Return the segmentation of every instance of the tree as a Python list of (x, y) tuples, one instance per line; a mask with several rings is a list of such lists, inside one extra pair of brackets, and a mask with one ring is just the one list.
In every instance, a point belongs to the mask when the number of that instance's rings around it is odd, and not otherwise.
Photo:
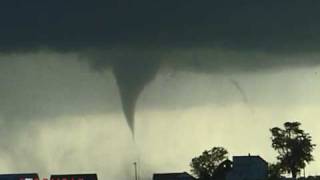
[(281, 178), (281, 174), (283, 173), (281, 169), (281, 167), (279, 163), (275, 163), (277, 164), (269, 164), (268, 169), (268, 180), (280, 180)]
[(216, 172), (220, 164), (226, 160), (227, 160), (227, 154), (228, 154), (227, 150), (222, 147), (214, 147), (210, 150), (205, 150), (200, 156), (193, 158), (190, 164), (191, 168), (191, 172), (199, 178), (205, 180), (213, 179), (215, 173), (220, 175), (221, 174), (221, 170), (219, 167), (219, 173)]
[(304, 132), (304, 130), (300, 129), (300, 122), (285, 122), (284, 125), (284, 129), (277, 127), (270, 129), (272, 136), (271, 138), (272, 142), (272, 146), (278, 153), (277, 159), (279, 160), (279, 165), (281, 170), (292, 174), (292, 179), (296, 179), (297, 175), (301, 169), (305, 168), (306, 164), (314, 160), (313, 159), (312, 152), (315, 146), (316, 145), (311, 143), (311, 136), (307, 133)]
[(231, 161), (227, 159), (228, 160), (225, 160), (219, 164), (217, 168), (216, 168), (212, 177), (212, 180), (225, 180), (228, 172), (231, 170), (232, 170), (232, 163), (233, 165), (232, 161)]

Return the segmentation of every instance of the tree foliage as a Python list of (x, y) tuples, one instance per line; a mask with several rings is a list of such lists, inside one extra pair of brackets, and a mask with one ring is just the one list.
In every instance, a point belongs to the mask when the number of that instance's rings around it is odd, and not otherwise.
[(279, 160), (279, 165), (281, 169), (286, 172), (291, 173), (293, 178), (296, 179), (297, 174), (299, 173), (302, 168), (305, 168), (306, 164), (314, 160), (313, 159), (312, 152), (315, 146), (316, 145), (311, 143), (312, 138), (309, 134), (304, 132), (304, 130), (300, 129), (300, 122), (286, 122), (283, 129), (278, 127), (273, 127), (275, 128), (270, 129), (272, 136), (272, 146), (278, 153), (277, 159)]
[(190, 164), (192, 173), (201, 179), (206, 179), (204, 180), (212, 179), (212, 178), (215, 174), (215, 173), (219, 166), (223, 161), (227, 160), (227, 154), (228, 154), (227, 150), (222, 147), (214, 147), (210, 150), (207, 150), (203, 152), (200, 156), (193, 158)]
[(281, 165), (278, 163), (274, 164), (269, 164), (268, 167), (268, 180), (279, 180), (283, 179), (281, 177), (281, 175), (283, 172), (281, 169)]

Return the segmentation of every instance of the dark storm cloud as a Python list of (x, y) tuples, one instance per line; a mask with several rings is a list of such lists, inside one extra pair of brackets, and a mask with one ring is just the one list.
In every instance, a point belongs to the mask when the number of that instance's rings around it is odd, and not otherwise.
[[(36, 50), (44, 48), (64, 52), (75, 52), (94, 55), (88, 60), (97, 69), (111, 67), (116, 78), (121, 96), (124, 111), (131, 129), (133, 127), (134, 107), (139, 94), (147, 83), (151, 81), (160, 67), (165, 66), (172, 68), (201, 72), (215, 72), (224, 68), (244, 71), (287, 66), (306, 65), (313, 65), (319, 63), (317, 58), (304, 59), (291, 57), (304, 55), (306, 53), (315, 53), (319, 50), (320, 28), (318, 21), (319, 17), (320, 2), (313, 0), (308, 1), (294, 0), (272, 1), (176, 1), (128, 1), (65, 1), (61, 0), (53, 1), (33, 1), (13, 0), (1, 2), (0, 11), (0, 50), (4, 53), (9, 52), (13, 53)], [(275, 54), (279, 58), (274, 58)]]
[(240, 49), (288, 50), (294, 49), (313, 50), (318, 50), (320, 26), (318, 22), (320, 2), (315, 0), (306, 1), (296, 0), (268, 1), (185, 1), (178, 0), (174, 1), (132, 1), (128, 0), (120, 1), (77, 1), (73, 0), (67, 1), (33, 1), (13, 0), (1, 2), (0, 11), (1, 26), (0, 33), (0, 45), (2, 50), (25, 49), (40, 47), (46, 47), (64, 50), (70, 50), (80, 48), (95, 48), (121, 46), (175, 47), (207, 47), (215, 46)]

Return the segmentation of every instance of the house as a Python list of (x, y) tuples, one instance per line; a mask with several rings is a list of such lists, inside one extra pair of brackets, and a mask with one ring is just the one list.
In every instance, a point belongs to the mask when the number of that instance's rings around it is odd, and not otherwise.
[(51, 175), (50, 180), (98, 180), (97, 175), (95, 174), (64, 174), (60, 175)]
[(251, 156), (250, 154), (247, 156), (234, 156), (233, 159), (233, 166), (231, 170), (227, 173), (226, 180), (263, 180), (267, 179), (268, 173), (268, 164), (264, 159), (259, 156)]
[(180, 173), (158, 173), (153, 175), (153, 180), (195, 180), (197, 179), (186, 172), (182, 172)]
[(23, 173), (19, 174), (0, 174), (0, 180), (39, 180), (39, 177), (37, 173)]

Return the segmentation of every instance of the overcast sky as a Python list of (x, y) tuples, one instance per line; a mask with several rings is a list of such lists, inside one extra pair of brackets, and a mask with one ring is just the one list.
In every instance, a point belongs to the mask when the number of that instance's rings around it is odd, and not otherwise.
[[(0, 125), (0, 171), (4, 173), (35, 171), (46, 177), (52, 173), (82, 173), (97, 172), (101, 179), (133, 179), (133, 162), (138, 161), (141, 178), (150, 179), (153, 172), (190, 171), (189, 163), (193, 157), (214, 146), (225, 146), (231, 155), (259, 154), (269, 162), (274, 162), (276, 154), (271, 147), (269, 128), (280, 126), (287, 121), (300, 121), (303, 128), (312, 135), (315, 144), (320, 144), (318, 124), (320, 99), (319, 83), (320, 58), (318, 41), (320, 32), (319, 19), (319, 1), (286, 0), (279, 2), (262, 1), (208, 2), (163, 1), (159, 2), (143, 1), (136, 2), (130, 1), (87, 2), (77, 1), (32, 1), (12, 0), (0, 4)], [(316, 161), (306, 168), (308, 174), (318, 174), (320, 166), (318, 162), (319, 152), (316, 148), (314, 153)], [(135, 142), (132, 137), (134, 131)]]

